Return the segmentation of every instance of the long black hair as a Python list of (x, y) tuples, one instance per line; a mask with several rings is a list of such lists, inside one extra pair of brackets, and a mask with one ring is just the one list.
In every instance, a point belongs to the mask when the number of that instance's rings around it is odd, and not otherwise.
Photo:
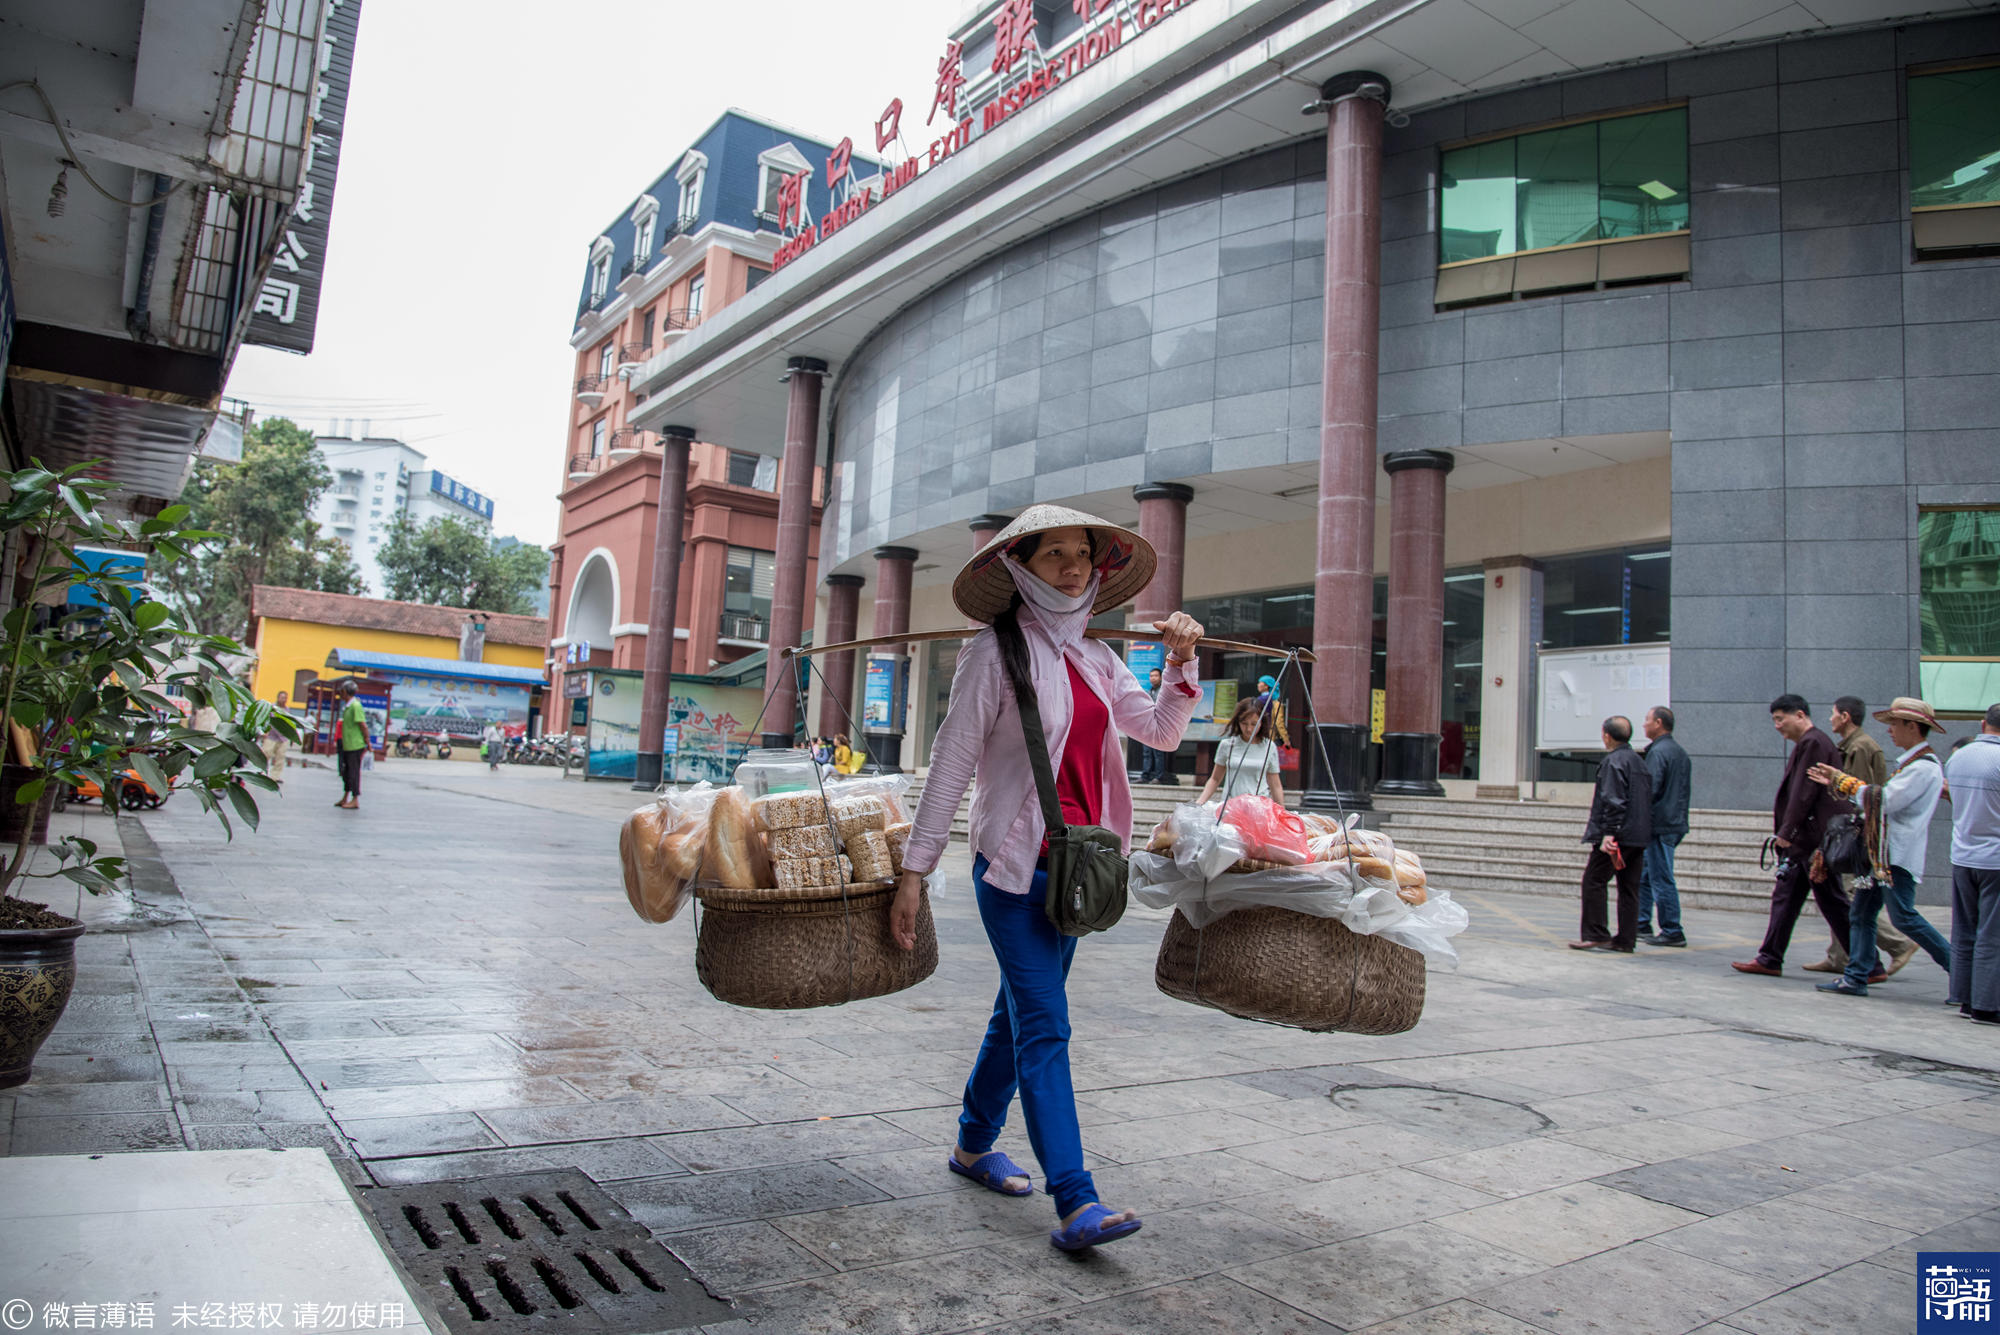
[[(1034, 698), (1030, 658), (1024, 635), (1019, 626), (1018, 615), (1023, 600), (1017, 590), (1011, 598), (1008, 608), (992, 622), (1000, 650), (1002, 666), (1019, 706)], [(1039, 549), (1044, 533), (1038, 532), (1026, 535), (1010, 546), (1006, 554), (1024, 567)], [(1094, 559), (1098, 539), (1094, 532), (1086, 528)]]

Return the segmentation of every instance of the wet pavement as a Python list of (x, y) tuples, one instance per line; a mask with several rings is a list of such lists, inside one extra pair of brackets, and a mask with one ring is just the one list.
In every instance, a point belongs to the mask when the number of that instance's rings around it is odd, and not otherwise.
[[(1501, 1332), (1890, 1331), (1915, 1329), (1917, 1250), (2000, 1250), (2000, 1030), (1966, 1023), (1945, 1007), (1943, 974), (1921, 957), (1866, 1001), (1818, 995), (1815, 974), (1746, 979), (1726, 967), (1753, 950), (1762, 919), (1718, 910), (1687, 915), (1693, 949), (1613, 957), (1567, 952), (1571, 905), (1454, 887), (1474, 917), (1457, 974), (1432, 974), (1424, 1023), (1394, 1038), (1313, 1035), (1236, 1020), (1163, 997), (1150, 974), (1164, 916), (1137, 909), (1112, 933), (1083, 942), (1071, 982), (1075, 1071), (1087, 1153), (1107, 1201), (1145, 1214), (1142, 1234), (1077, 1260), (1050, 1250), (1048, 1198), (1001, 1199), (943, 1171), (959, 1093), (998, 980), (956, 851), (936, 902), (943, 961), (936, 976), (908, 993), (794, 1014), (738, 1010), (713, 1001), (694, 980), (692, 923), (642, 924), (619, 886), (614, 835), (633, 795), (537, 769), (391, 760), (367, 775), (360, 812), (335, 811), (332, 775), (295, 769), (260, 832), (231, 841), (189, 801), (123, 823), (138, 882), (133, 906), (103, 905), (81, 945), (79, 992), (26, 1087), (0, 1095), (0, 1149), (16, 1155), (180, 1148), (319, 1146), (382, 1185), (574, 1165), (600, 1183), (744, 1314), (727, 1331)], [(1000, 1147), (1034, 1168), (1016, 1117)], [(1811, 919), (1794, 944), (1795, 967), (1820, 949)]]

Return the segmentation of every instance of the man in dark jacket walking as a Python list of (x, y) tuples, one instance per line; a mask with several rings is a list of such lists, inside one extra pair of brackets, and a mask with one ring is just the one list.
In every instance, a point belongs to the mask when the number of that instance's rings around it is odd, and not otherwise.
[[(1686, 947), (1673, 865), (1677, 846), (1688, 830), (1691, 793), (1691, 761), (1673, 735), (1674, 715), (1664, 704), (1648, 710), (1642, 726), (1649, 742), (1644, 758), (1652, 789), (1651, 825), (1652, 841), (1645, 850), (1638, 905), (1640, 939), (1653, 946)], [(1658, 932), (1654, 933), (1649, 924), (1655, 908), (1658, 915)]]
[[(1634, 952), (1637, 935), (1638, 886), (1644, 851), (1651, 842), (1651, 785), (1646, 763), (1629, 745), (1633, 726), (1623, 715), (1605, 719), (1601, 732), (1607, 754), (1600, 766), (1584, 841), (1591, 848), (1581, 886), (1581, 939), (1569, 943), (1571, 949)], [(1606, 886), (1616, 878), (1618, 930), (1614, 936), (1607, 928)]]
[(1812, 723), (1807, 701), (1789, 692), (1772, 701), (1770, 709), (1775, 729), (1793, 744), (1774, 803), (1774, 835), (1779, 857), (1766, 936), (1754, 960), (1731, 965), (1742, 973), (1779, 976), (1795, 924), (1808, 894), (1812, 895), (1835, 941), (1846, 941), (1849, 928), (1847, 905), (1832, 877), (1817, 883), (1810, 880), (1809, 869), (1813, 854), (1819, 848), (1827, 823), (1841, 808), (1827, 788), (1811, 780), (1807, 772), (1818, 763), (1840, 768), (1840, 751), (1831, 738)]

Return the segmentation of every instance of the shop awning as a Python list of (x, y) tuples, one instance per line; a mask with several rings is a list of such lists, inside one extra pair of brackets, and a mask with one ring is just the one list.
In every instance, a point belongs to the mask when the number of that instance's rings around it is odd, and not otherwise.
[(386, 671), (418, 674), (534, 687), (544, 684), (544, 674), (540, 669), (479, 662), (336, 648), (329, 658), (328, 665), (350, 671)]

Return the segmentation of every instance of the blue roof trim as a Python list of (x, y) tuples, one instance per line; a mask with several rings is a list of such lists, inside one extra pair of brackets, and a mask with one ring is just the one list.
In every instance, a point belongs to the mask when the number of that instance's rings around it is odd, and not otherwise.
[(538, 669), (447, 659), (336, 648), (332, 654), (343, 668), (368, 670), (373, 669), (523, 685), (542, 685), (545, 675)]

